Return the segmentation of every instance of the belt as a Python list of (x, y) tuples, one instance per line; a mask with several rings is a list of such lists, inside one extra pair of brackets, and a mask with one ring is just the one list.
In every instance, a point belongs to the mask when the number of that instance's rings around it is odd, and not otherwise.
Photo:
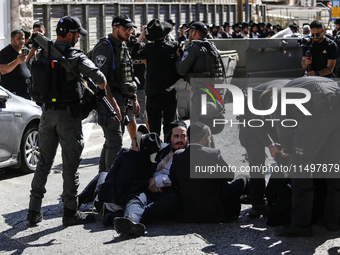
[(44, 106), (45, 110), (48, 110), (49, 109), (53, 111), (60, 110), (71, 111), (71, 109), (73, 105), (69, 104), (52, 103), (45, 103)]

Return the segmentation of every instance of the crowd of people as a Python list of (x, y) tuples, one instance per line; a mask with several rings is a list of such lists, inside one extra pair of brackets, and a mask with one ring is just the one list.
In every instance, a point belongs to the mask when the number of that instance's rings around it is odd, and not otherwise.
[[(337, 178), (320, 177), (314, 180), (308, 172), (300, 176), (294, 175), (271, 179), (266, 187), (263, 173), (252, 173), (248, 176), (229, 172), (222, 178), (195, 178), (191, 176), (194, 166), (216, 165), (229, 168), (219, 150), (214, 148), (213, 129), (200, 112), (200, 90), (195, 87), (195, 82), (201, 79), (208, 83), (211, 78), (216, 82), (224, 82), (225, 72), (221, 57), (215, 45), (207, 38), (263, 38), (270, 37), (282, 29), (279, 25), (248, 22), (233, 24), (231, 33), (228, 21), (222, 26), (211, 26), (199, 21), (180, 26), (180, 36), (177, 41), (171, 33), (174, 23), (169, 19), (167, 23), (154, 19), (142, 27), (140, 35), (135, 35), (136, 27), (127, 15), (118, 15), (112, 19), (112, 31), (106, 38), (100, 39), (88, 55), (74, 48), (80, 35), (86, 36), (87, 32), (81, 25), (79, 19), (69, 16), (62, 17), (56, 26), (57, 39), (52, 46), (64, 56), (63, 61), (58, 62), (57, 77), (58, 89), (38, 99), (43, 111), (39, 129), (40, 157), (32, 182), (27, 220), (31, 226), (43, 221), (41, 210), (47, 180), (59, 143), (62, 148), (63, 170), (63, 192), (62, 197), (64, 206), (63, 225), (67, 226), (94, 222), (95, 216), (78, 211), (80, 204), (92, 202), (98, 211), (103, 213), (103, 225), (114, 226), (118, 232), (139, 236), (145, 235), (145, 224), (156, 219), (175, 219), (182, 222), (229, 222), (239, 217), (241, 206), (241, 196), (250, 197), (252, 208), (248, 213), (250, 217), (268, 216), (268, 225), (277, 227), (275, 233), (280, 236), (312, 236), (312, 223), (322, 215), (326, 229), (332, 231), (339, 230), (340, 202), (340, 185)], [(286, 115), (276, 110), (271, 114), (273, 119), (297, 119), (300, 123), (296, 128), (240, 126), (239, 135), (241, 144), (247, 151), (250, 166), (264, 167), (265, 147), (269, 148), (272, 157), (280, 164), (304, 167), (318, 163), (338, 165), (338, 135), (340, 107), (338, 101), (340, 90), (338, 84), (327, 77), (332, 77), (337, 61), (337, 39), (340, 23), (336, 21), (335, 41), (326, 37), (325, 29), (319, 20), (303, 27), (303, 34), (309, 35), (311, 45), (305, 45), (301, 64), (308, 77), (275, 81), (259, 85), (253, 89), (253, 103), (263, 109), (269, 109), (274, 88), (299, 87), (310, 91), (312, 100), (307, 108), (314, 114), (311, 118), (297, 115), (298, 109), (290, 109)], [(46, 29), (38, 22), (33, 25), (32, 47), (30, 51), (23, 53), (25, 34), (23, 30), (14, 30), (11, 35), (11, 44), (0, 52), (1, 85), (20, 96), (30, 99), (29, 89), (43, 79), (48, 81), (50, 73), (46, 72), (46, 77), (30, 77), (30, 69), (39, 68), (37, 62), (49, 56), (34, 39), (38, 32), (42, 36)], [(77, 190), (79, 183), (78, 168), (83, 147), (81, 120), (82, 116), (84, 88), (80, 81), (83, 76), (89, 77), (98, 86), (100, 95), (104, 96), (117, 114), (113, 118), (101, 102), (97, 101), (98, 122), (103, 130), (105, 140), (100, 157), (98, 173), (79, 195)], [(191, 124), (188, 128), (185, 122), (177, 120), (177, 95), (175, 84), (181, 77), (190, 84), (193, 92)], [(121, 148), (125, 126), (130, 134), (132, 142), (131, 148)], [(244, 116), (239, 116), (239, 121), (262, 117), (247, 112)], [(299, 36), (297, 24), (291, 24), (290, 28), (292, 36)], [(135, 119), (139, 115), (147, 123), (138, 127)], [(312, 209), (323, 200), (323, 212)], [(187, 39), (189, 43), (184, 49), (180, 43)], [(161, 139), (161, 127), (163, 123), (164, 143)], [(223, 106), (216, 112), (222, 115)]]

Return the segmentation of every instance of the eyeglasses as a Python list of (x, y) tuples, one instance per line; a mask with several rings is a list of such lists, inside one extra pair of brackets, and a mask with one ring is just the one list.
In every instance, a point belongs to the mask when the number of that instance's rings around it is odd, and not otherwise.
[(312, 33), (311, 32), (311, 36), (314, 37), (319, 37), (320, 35), (320, 33), (314, 33), (316, 34)]
[(131, 33), (131, 32), (134, 28), (133, 27), (127, 28), (120, 26), (118, 27), (121, 27), (123, 29), (125, 33)]

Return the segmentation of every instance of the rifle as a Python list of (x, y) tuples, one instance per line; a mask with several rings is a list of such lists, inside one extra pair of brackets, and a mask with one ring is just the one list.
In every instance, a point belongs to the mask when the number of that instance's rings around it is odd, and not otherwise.
[(120, 122), (119, 118), (118, 118), (114, 109), (105, 96), (106, 93), (99, 89), (99, 87), (94, 83), (90, 77), (86, 77), (81, 74), (76, 73), (73, 67), (69, 61), (53, 46), (53, 42), (39, 34), (34, 38), (35, 42), (39, 44), (41, 48), (45, 50), (52, 59), (58, 60), (60, 64), (64, 67), (66, 71), (71, 73), (75, 76), (81, 79), (86, 81), (82, 83), (86, 89), (100, 101), (108, 112), (110, 116), (115, 118), (119, 122)]

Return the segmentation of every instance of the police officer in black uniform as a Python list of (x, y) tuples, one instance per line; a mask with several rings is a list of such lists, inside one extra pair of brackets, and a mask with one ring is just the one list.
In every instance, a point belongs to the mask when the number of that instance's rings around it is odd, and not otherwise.
[[(198, 120), (210, 126), (211, 129), (214, 134), (216, 133), (214, 129), (210, 124), (211, 117), (216, 117), (223, 109), (223, 105), (217, 104), (218, 105), (209, 104), (208, 113), (205, 119), (199, 118), (202, 115), (198, 112), (201, 108), (200, 105), (201, 99), (200, 92), (201, 90), (196, 88), (201, 84), (194, 81), (190, 81), (191, 78), (197, 79), (204, 79), (204, 83), (208, 83), (212, 86), (217, 83), (224, 83), (225, 72), (221, 57), (214, 43), (208, 41), (206, 37), (208, 30), (207, 26), (202, 22), (193, 22), (187, 30), (188, 34), (189, 43), (184, 51), (183, 56), (177, 51), (178, 58), (176, 64), (177, 71), (180, 75), (184, 76), (184, 80), (190, 83), (194, 96), (192, 97), (194, 106), (191, 109), (191, 120), (196, 121)], [(221, 90), (220, 92), (222, 99), (225, 92)], [(214, 84), (211, 83), (211, 78), (214, 78)]]
[(301, 65), (305, 69), (307, 69), (307, 76), (317, 76), (332, 77), (332, 73), (336, 64), (337, 56), (337, 46), (335, 42), (325, 36), (325, 29), (321, 21), (315, 20), (310, 24), (311, 32), (311, 36), (315, 39), (310, 49), (311, 57), (306, 56), (306, 54), (308, 47), (303, 47), (303, 56)]
[(133, 113), (135, 116), (139, 114), (139, 106), (136, 94), (137, 86), (134, 80), (133, 62), (130, 56), (128, 48), (125, 43), (130, 39), (131, 30), (136, 27), (127, 15), (119, 15), (113, 18), (112, 25), (112, 33), (108, 35), (107, 40), (102, 40), (97, 44), (93, 50), (93, 56), (92, 58), (94, 62), (106, 76), (108, 82), (107, 91), (107, 97), (122, 121), (120, 123), (111, 119), (106, 110), (102, 105), (98, 103), (98, 122), (104, 132), (105, 142), (101, 153), (99, 165), (99, 172), (108, 171), (111, 167), (118, 153), (122, 146), (122, 140), (124, 129), (124, 120), (125, 116), (126, 100), (130, 99), (133, 107)]
[[(313, 233), (311, 225), (312, 223), (312, 215), (315, 192), (314, 182), (313, 178), (322, 178), (325, 183), (325, 197), (322, 202), (324, 202), (324, 221), (326, 229), (330, 231), (335, 231), (339, 229), (340, 206), (340, 181), (338, 172), (340, 161), (339, 155), (340, 153), (340, 120), (339, 85), (334, 81), (328, 78), (320, 77), (302, 77), (291, 81), (285, 85), (282, 89), (289, 88), (294, 88), (305, 89), (311, 93), (311, 99), (302, 105), (311, 115), (305, 114), (293, 104), (288, 104), (286, 108), (286, 114), (283, 115), (281, 109), (280, 95), (278, 95), (278, 106), (276, 110), (272, 115), (272, 119), (279, 119), (276, 123), (280, 141), (285, 151), (289, 153), (289, 165), (292, 188), (292, 204), (291, 225), (277, 228), (274, 233), (279, 236), (311, 236)], [(285, 119), (294, 119), (299, 123), (295, 126), (285, 127), (279, 123)], [(292, 100), (301, 98), (301, 93), (295, 93), (291, 92), (287, 97)]]
[[(64, 205), (63, 225), (67, 226), (71, 225), (82, 224), (94, 221), (94, 215), (85, 215), (77, 210), (77, 189), (79, 185), (79, 176), (77, 171), (81, 158), (80, 158), (83, 148), (83, 142), (80, 112), (81, 108), (80, 105), (81, 93), (84, 89), (78, 81), (78, 77), (71, 73), (66, 71), (63, 67), (58, 65), (58, 88), (59, 94), (57, 102), (44, 103), (43, 107), (43, 111), (39, 128), (39, 136), (40, 158), (32, 181), (29, 208), (27, 219), (31, 225), (42, 221), (41, 209), (42, 199), (46, 191), (45, 186), (57, 149), (59, 142), (62, 148), (63, 168), (63, 192), (62, 197)], [(98, 86), (102, 91), (106, 86), (106, 80), (104, 74), (80, 51), (72, 47), (77, 43), (80, 34), (86, 36), (87, 32), (81, 25), (78, 18), (66, 16), (59, 20), (56, 31), (57, 37), (54, 47), (63, 54), (72, 66), (77, 74), (82, 74), (91, 78)]]
[[(262, 117), (250, 112), (250, 111), (247, 107), (244, 116), (238, 116), (239, 122), (245, 121), (246, 125), (239, 125), (239, 139), (242, 146), (246, 149), (248, 156), (248, 160), (250, 168), (255, 167), (260, 170), (259, 172), (253, 171), (250, 172), (250, 183), (249, 187), (251, 199), (252, 208), (249, 212), (249, 217), (256, 218), (260, 217), (262, 215), (267, 216), (269, 212), (269, 208), (266, 206), (264, 198), (265, 190), (265, 178), (262, 167), (265, 166), (265, 147), (268, 147), (272, 157), (275, 159), (275, 153), (281, 153), (279, 149), (276, 147), (276, 143), (279, 142), (275, 129), (266, 121), (264, 121), (265, 124), (261, 127), (252, 127), (247, 124), (249, 120), (256, 119), (261, 119)], [(291, 80), (274, 80), (257, 86), (252, 89), (252, 95), (246, 95), (248, 96), (252, 96), (253, 102), (253, 106), (257, 109), (261, 109), (260, 102), (260, 98), (263, 92), (274, 87), (278, 88), (282, 87)]]

